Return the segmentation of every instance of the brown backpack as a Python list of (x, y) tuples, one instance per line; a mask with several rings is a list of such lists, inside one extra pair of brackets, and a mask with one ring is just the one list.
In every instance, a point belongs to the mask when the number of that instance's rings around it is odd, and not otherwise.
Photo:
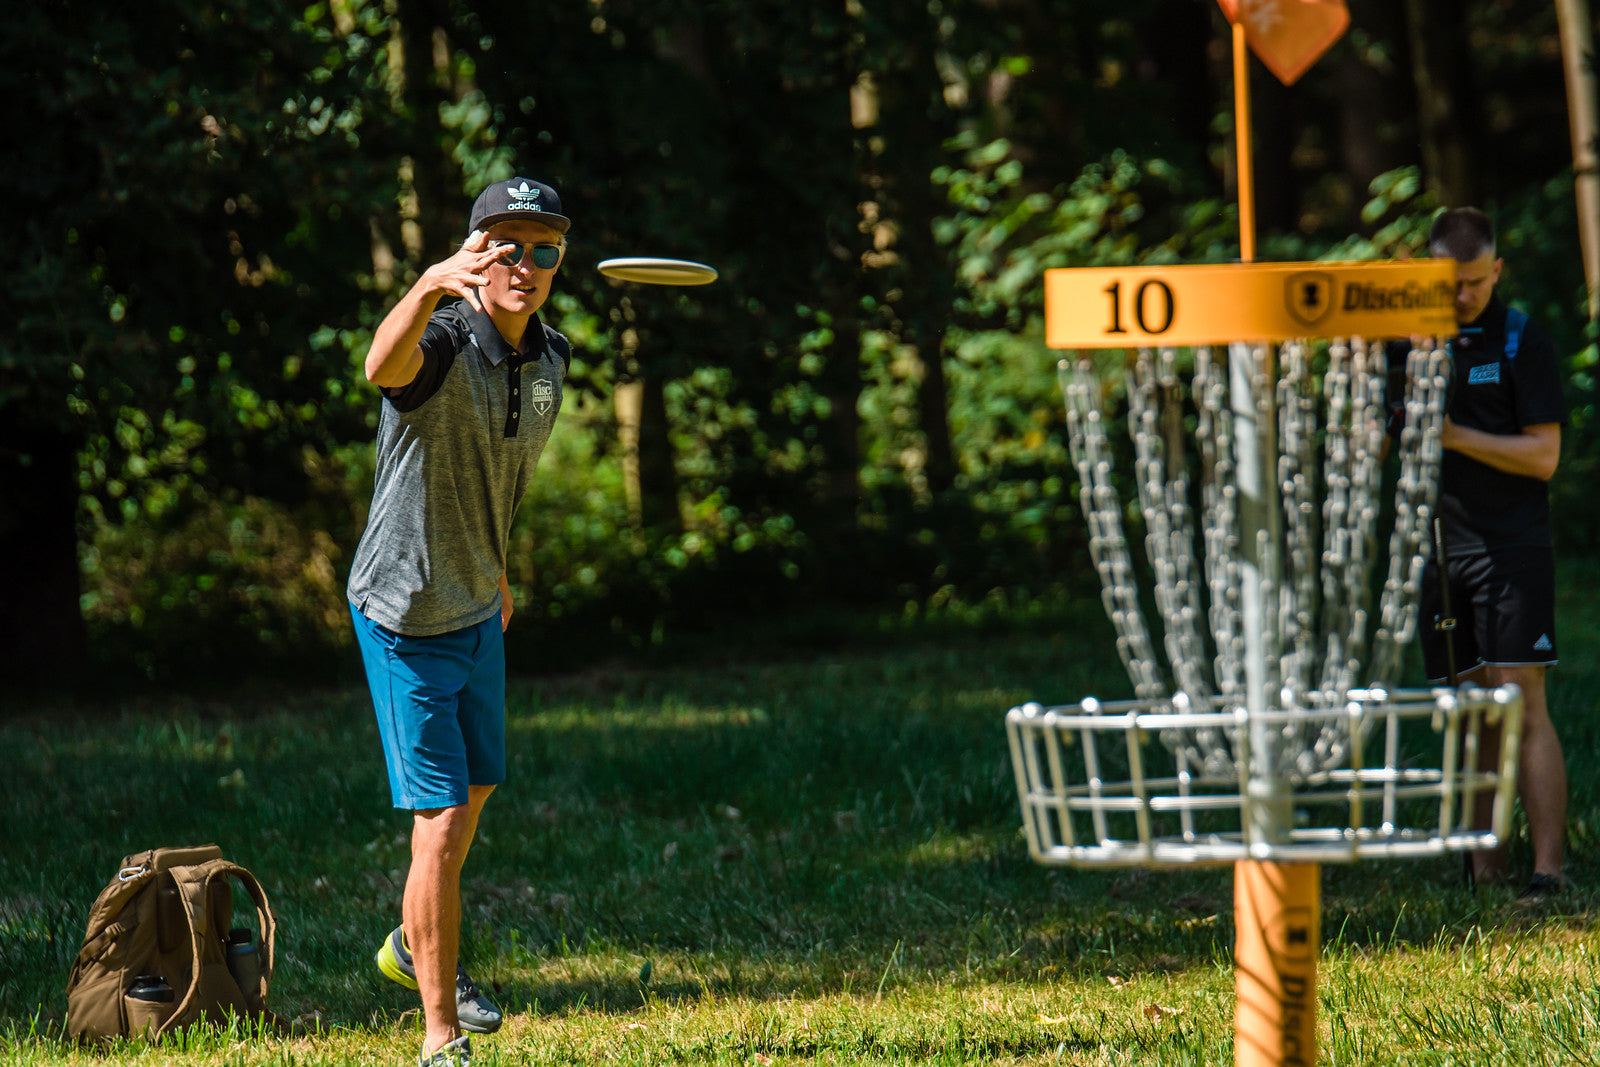
[[(68, 981), (68, 1032), (79, 1041), (143, 1033), (153, 1038), (200, 1020), (220, 1022), (231, 1012), (241, 1018), (272, 1018), (264, 1008), (273, 968), (276, 924), (264, 891), (249, 871), (224, 859), (216, 844), (196, 847), (154, 849), (124, 857), (115, 878), (100, 892), (90, 911), (86, 934)], [(254, 902), (261, 944), (254, 945), (250, 928), (233, 928), (232, 882), (237, 882)]]

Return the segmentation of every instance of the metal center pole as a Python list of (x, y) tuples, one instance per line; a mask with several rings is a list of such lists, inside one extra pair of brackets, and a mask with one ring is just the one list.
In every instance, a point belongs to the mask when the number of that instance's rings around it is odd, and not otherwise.
[[(1292, 793), (1280, 770), (1283, 735), (1264, 715), (1278, 703), (1283, 688), (1278, 651), (1283, 637), (1279, 595), (1282, 583), (1282, 511), (1276, 465), (1278, 455), (1275, 348), (1270, 344), (1255, 346), (1239, 343), (1230, 346), (1229, 375), (1235, 446), (1241, 546), (1239, 571), (1249, 752), (1240, 783), (1246, 794), (1244, 833), (1252, 854), (1289, 841), (1293, 823)], [(1235, 908), (1236, 1064), (1240, 1067), (1278, 1067), (1316, 1063), (1316, 964), (1320, 941), (1320, 865), (1248, 859), (1235, 864)]]

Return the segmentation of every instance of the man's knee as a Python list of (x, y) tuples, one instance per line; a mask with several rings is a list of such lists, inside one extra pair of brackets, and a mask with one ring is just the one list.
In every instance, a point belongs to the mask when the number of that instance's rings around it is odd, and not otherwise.
[(1492, 679), (1504, 681), (1529, 680), (1542, 681), (1548, 668), (1541, 664), (1496, 664), (1488, 666), (1488, 673)]
[(415, 812), (412, 843), (414, 855), (446, 862), (465, 855), (474, 832), (476, 821), (476, 808), (470, 803)]
[(1542, 701), (1545, 685), (1546, 668), (1541, 665), (1498, 665), (1489, 667), (1486, 673), (1486, 683), (1493, 686), (1516, 684), (1524, 695), (1525, 701), (1529, 698)]
[(1549, 717), (1545, 686), (1547, 668), (1540, 665), (1512, 665), (1492, 668), (1487, 681), (1492, 686), (1516, 684), (1522, 694), (1524, 734), (1541, 730), (1553, 728)]

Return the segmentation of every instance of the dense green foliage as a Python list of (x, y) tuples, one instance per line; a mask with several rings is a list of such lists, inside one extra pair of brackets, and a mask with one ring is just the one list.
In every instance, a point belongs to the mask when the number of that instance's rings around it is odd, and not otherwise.
[[(4, 37), (0, 78), (13, 104), (6, 318), (0, 325), (0, 550), (76, 544), (18, 581), (16, 635), (0, 626), (7, 653), (81, 609), (91, 663), (117, 678), (235, 677), (241, 664), (348, 662), (342, 584), (367, 501), (377, 398), (358, 370), (371, 328), (401, 290), (460, 239), (469, 198), (485, 181), (522, 171), (554, 182), (577, 224), (549, 316), (577, 345), (569, 406), (514, 537), (511, 568), (524, 670), (613, 648), (683, 648), (757, 619), (789, 638), (799, 615), (842, 610), (880, 615), (1057, 599), (1083, 589), (1083, 537), (1042, 322), (1040, 271), (1055, 265), (1224, 260), (1236, 255), (1225, 30), (1212, 0), (930, 0), (925, 4), (780, 0), (594, 0), (543, 5), (376, 0), (311, 3), (169, 0), (132, 8), (59, 0), (17, 14)], [(1452, 41), (1459, 122), (1444, 133), (1419, 130), (1412, 39), (1388, 0), (1355, 0), (1353, 31), (1293, 90), (1257, 73), (1262, 236), (1267, 257), (1384, 256), (1411, 249), (1439, 202), (1475, 198), (1500, 217), (1509, 293), (1542, 316), (1570, 358), (1574, 417), (1557, 509), (1567, 543), (1592, 540), (1600, 506), (1582, 487), (1596, 467), (1594, 344), (1585, 338), (1554, 14), (1536, 0), (1406, 0)], [(685, 255), (720, 267), (717, 285), (683, 292), (614, 286), (591, 269), (600, 258), (627, 254)], [(67, 625), (19, 665), (59, 678), (61, 660), (83, 664)], [(1421, 169), (1443, 136), (1479, 164), (1466, 180)], [(639, 471), (630, 476), (615, 399), (638, 396)]]

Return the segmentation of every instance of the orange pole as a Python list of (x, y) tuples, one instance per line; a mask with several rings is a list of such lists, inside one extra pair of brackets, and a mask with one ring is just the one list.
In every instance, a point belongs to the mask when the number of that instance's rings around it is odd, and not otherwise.
[(1317, 1061), (1316, 968), (1320, 944), (1320, 864), (1240, 861), (1235, 864), (1235, 911), (1236, 1047), (1235, 1064), (1240, 1067), (1300, 1067)]
[(1241, 258), (1242, 262), (1250, 263), (1255, 261), (1255, 214), (1248, 74), (1248, 47), (1242, 22), (1236, 21), (1232, 23), (1236, 142), (1236, 171)]

